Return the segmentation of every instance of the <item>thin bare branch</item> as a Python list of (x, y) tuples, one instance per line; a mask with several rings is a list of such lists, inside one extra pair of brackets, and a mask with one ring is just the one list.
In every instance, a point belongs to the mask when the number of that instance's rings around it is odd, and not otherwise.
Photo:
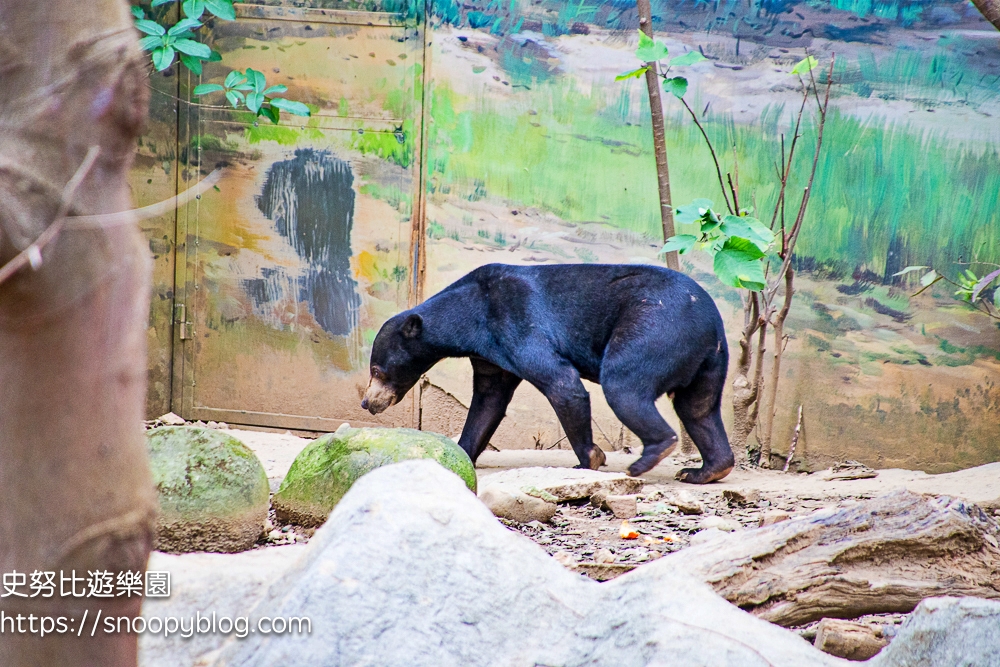
[(62, 192), (60, 205), (53, 220), (47, 228), (39, 235), (35, 241), (0, 268), (0, 285), (22, 268), (29, 265), (36, 271), (43, 264), (42, 250), (58, 236), (64, 225), (66, 216), (72, 204), (73, 198), (77, 190), (92, 168), (100, 152), (100, 148), (96, 145), (90, 147), (83, 160), (72, 177), (67, 183)]
[(66, 218), (65, 229), (82, 229), (105, 228), (128, 224), (160, 216), (178, 208), (215, 186), (221, 178), (222, 173), (221, 169), (216, 169), (194, 186), (183, 192), (173, 197), (155, 204), (140, 208), (109, 214), (81, 216), (73, 216)]
[(703, 136), (710, 151), (715, 167), (720, 188), (724, 197), (727, 208), (731, 214), (735, 214), (733, 208), (730, 204), (726, 191), (726, 187), (722, 175), (718, 160), (712, 143), (708, 137), (703, 127), (694, 112), (684, 99), (680, 98), (681, 102), (690, 115)]

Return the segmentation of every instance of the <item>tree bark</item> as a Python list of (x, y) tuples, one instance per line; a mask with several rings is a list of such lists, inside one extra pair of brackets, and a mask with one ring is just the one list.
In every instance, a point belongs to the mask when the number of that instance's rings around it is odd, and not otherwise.
[(660, 559), (663, 567), (684, 569), (707, 582), (724, 598), (759, 617), (782, 626), (796, 626), (823, 618), (855, 618), (867, 614), (911, 611), (922, 599), (935, 596), (973, 596), (1000, 600), (1000, 525), (978, 507), (954, 498), (926, 496), (901, 490), (842, 508), (831, 507), (800, 518), (715, 539)]
[[(142, 597), (95, 598), (60, 595), (60, 575), (86, 578), (96, 570), (117, 573), (143, 571), (153, 539), (156, 498), (148, 469), (141, 423), (145, 392), (145, 332), (148, 316), (150, 263), (144, 241), (133, 225), (103, 229), (64, 229), (31, 257), (33, 261), (0, 284), (0, 573), (14, 573), (55, 572), (55, 596), (27, 598), (10, 596), (0, 599), (0, 611), (7, 615), (66, 616), (69, 632), (40, 637), (30, 632), (11, 632), (9, 624), (0, 635), (0, 664), (6, 666), (90, 665), (131, 666), (137, 662), (135, 634), (106, 634), (95, 621), (97, 614), (137, 617)], [(112, 213), (132, 208), (126, 177), (145, 118), (147, 102), (146, 73), (126, 3), (119, 0), (98, 0), (85, 5), (59, 0), (44, 3), (0, 0), (0, 203), (0, 266), (18, 256), (59, 220), (67, 183), (79, 172), (84, 176), (67, 210), (72, 215)], [(91, 169), (81, 169), (88, 154), (98, 155)]]
[[(668, 162), (665, 135), (665, 127), (660, 90), (660, 78), (658, 74), (657, 63), (646, 63), (648, 68), (645, 75), (651, 112), (651, 119), (658, 183), (658, 190), (662, 229), (664, 242), (675, 234), (675, 230), (670, 191)], [(640, 28), (648, 37), (653, 38), (652, 22), (650, 0), (637, 0)], [(678, 253), (676, 251), (667, 253), (665, 257), (667, 266), (672, 269), (679, 270)]]
[(989, 22), (1000, 31), (1000, 0), (972, 0), (972, 2)]

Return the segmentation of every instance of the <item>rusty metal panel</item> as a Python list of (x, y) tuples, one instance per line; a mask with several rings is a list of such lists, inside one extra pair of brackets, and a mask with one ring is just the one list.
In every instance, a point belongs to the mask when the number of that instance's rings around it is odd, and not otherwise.
[(422, 41), (419, 27), (395, 14), (239, 5), (236, 22), (215, 24), (212, 46), (223, 54), (224, 66), (206, 67), (202, 82), (220, 81), (230, 69), (252, 67), (266, 73), (269, 84), (287, 84), (287, 97), (311, 104), (318, 112), (308, 119), (283, 115), (279, 127), (227, 108), (191, 105), (184, 121), (181, 142), (188, 164), (181, 177), (188, 183), (219, 167), (223, 173), (217, 189), (190, 203), (178, 215), (178, 235), (184, 239), (183, 260), (178, 259), (178, 314), (184, 315), (174, 327), (174, 407), (186, 418), (299, 429), (329, 430), (341, 424), (416, 426), (418, 409), (412, 396), (377, 418), (360, 409), (360, 396), (366, 386), (368, 350), (380, 323), (406, 306), (412, 272), (411, 231), (419, 162)]

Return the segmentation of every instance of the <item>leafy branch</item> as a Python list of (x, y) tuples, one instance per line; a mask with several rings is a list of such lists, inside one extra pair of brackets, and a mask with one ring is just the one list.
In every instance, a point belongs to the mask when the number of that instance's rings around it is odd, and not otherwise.
[(969, 268), (959, 273), (956, 280), (952, 280), (937, 270), (928, 266), (909, 266), (892, 275), (900, 276), (919, 271), (927, 270), (920, 278), (921, 287), (911, 296), (915, 297), (927, 290), (940, 281), (946, 282), (959, 289), (954, 292), (954, 296), (967, 303), (975, 309), (993, 319), (1000, 320), (1000, 287), (994, 288), (991, 301), (986, 298), (985, 291), (1000, 279), (1000, 267), (980, 277)]
[[(222, 61), (221, 55), (196, 39), (196, 32), (205, 26), (201, 20), (206, 12), (221, 20), (230, 21), (236, 18), (233, 0), (185, 0), (180, 3), (184, 18), (168, 28), (157, 19), (149, 18), (141, 7), (132, 6), (135, 27), (146, 36), (140, 40), (140, 48), (150, 52), (152, 64), (156, 71), (163, 71), (171, 66), (176, 58), (195, 75), (202, 76), (204, 62)], [(281, 111), (300, 116), (311, 116), (311, 111), (307, 105), (278, 96), (288, 91), (285, 85), (268, 86), (264, 74), (248, 67), (244, 72), (234, 70), (228, 74), (223, 84), (201, 84), (192, 91), (196, 97), (223, 91), (233, 109), (244, 107), (256, 116), (264, 116), (277, 125)], [(181, 0), (152, 0), (151, 7), (155, 8), (174, 3)]]

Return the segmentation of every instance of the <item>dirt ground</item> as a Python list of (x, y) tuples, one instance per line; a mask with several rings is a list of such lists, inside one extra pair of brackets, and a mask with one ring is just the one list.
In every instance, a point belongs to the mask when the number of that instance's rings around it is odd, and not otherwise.
[[(976, 503), (1000, 517), (1000, 462), (956, 472), (937, 475), (898, 469), (879, 470), (874, 478), (830, 481), (823, 472), (793, 473), (759, 469), (735, 470), (723, 481), (704, 486), (684, 485), (673, 478), (681, 467), (699, 464), (675, 454), (647, 475), (639, 499), (637, 516), (627, 520), (627, 526), (637, 537), (623, 539), (623, 520), (584, 501), (561, 505), (550, 523), (519, 523), (503, 521), (509, 528), (526, 536), (567, 567), (599, 581), (608, 580), (667, 554), (684, 548), (720, 530), (737, 531), (757, 527), (764, 516), (786, 515), (790, 518), (811, 513), (818, 509), (873, 497), (901, 487), (919, 493), (955, 496)], [(290, 434), (230, 429), (229, 433), (246, 443), (262, 460), (274, 493), (295, 457), (310, 440)], [(507, 469), (536, 466), (571, 467), (577, 463), (573, 452), (564, 450), (507, 450), (485, 452), (477, 463), (480, 487), (494, 474)], [(315, 530), (279, 524), (271, 513), (272, 530), (258, 542), (257, 548), (308, 541)], [(907, 615), (885, 614), (857, 619), (881, 628), (888, 637)], [(635, 456), (609, 451), (607, 471), (623, 472)], [(682, 494), (701, 513), (685, 513), (663, 500)], [(815, 635), (815, 623), (796, 629), (810, 641)]]

